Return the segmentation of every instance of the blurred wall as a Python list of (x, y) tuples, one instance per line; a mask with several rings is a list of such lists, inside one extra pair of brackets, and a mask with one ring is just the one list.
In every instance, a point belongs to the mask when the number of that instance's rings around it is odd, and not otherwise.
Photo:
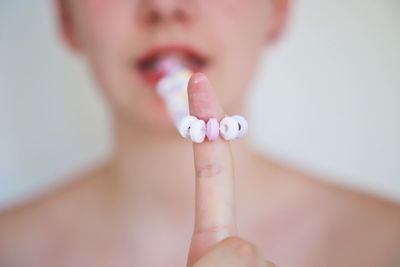
[[(343, 0), (339, 1), (319, 0), (296, 1), (289, 30), (281, 43), (270, 51), (262, 65), (258, 78), (255, 82), (250, 106), (252, 134), (256, 145), (263, 152), (287, 162), (323, 175), (326, 179), (400, 201), (400, 2), (396, 0)], [(0, 5), (0, 209), (29, 198), (53, 187), (108, 156), (111, 147), (108, 115), (105, 106), (98, 95), (84, 65), (80, 61), (64, 51), (57, 36), (51, 0), (24, 1), (20, 0), (1, 0)]]

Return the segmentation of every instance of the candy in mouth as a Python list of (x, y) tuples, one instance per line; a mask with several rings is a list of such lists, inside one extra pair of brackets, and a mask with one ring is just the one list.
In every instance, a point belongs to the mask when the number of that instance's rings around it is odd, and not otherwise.
[(178, 66), (181, 68), (189, 70), (192, 72), (202, 71), (208, 64), (208, 60), (203, 56), (191, 49), (186, 47), (166, 47), (162, 48), (154, 49), (139, 59), (136, 63), (136, 67), (139, 71), (145, 78), (155, 84), (160, 78), (168, 73), (171, 68)]

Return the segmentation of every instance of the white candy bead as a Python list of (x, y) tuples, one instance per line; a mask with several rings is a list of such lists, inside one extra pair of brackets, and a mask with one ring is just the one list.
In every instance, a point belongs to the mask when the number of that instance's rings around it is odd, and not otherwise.
[(157, 83), (156, 88), (157, 92), (160, 96), (164, 97), (168, 95), (172, 89), (170, 88), (173, 88), (174, 81), (173, 80), (170, 76), (165, 76), (167, 77), (164, 77)]
[(191, 140), (196, 143), (201, 143), (204, 141), (206, 134), (206, 123), (202, 120), (197, 119), (193, 121), (192, 120), (189, 131)]
[(162, 78), (158, 83), (156, 87), (157, 87), (157, 92), (160, 96), (164, 97), (168, 97), (169, 94), (178, 93), (182, 91), (187, 91), (187, 87), (191, 74), (190, 72), (185, 70), (181, 70), (171, 75), (168, 75)]
[(197, 120), (197, 118), (193, 116), (186, 116), (180, 121), (179, 125), (178, 130), (181, 136), (185, 138), (189, 138), (190, 136), (190, 128), (193, 121)]
[(223, 118), (220, 123), (220, 131), (221, 135), (224, 139), (228, 141), (234, 139), (238, 136), (239, 130), (239, 125), (237, 121), (231, 117), (230, 117), (226, 116), (228, 117)]
[(236, 120), (239, 125), (239, 132), (237, 136), (237, 138), (240, 138), (244, 136), (247, 132), (248, 128), (248, 124), (245, 118), (239, 115), (233, 115), (235, 116), (230, 116), (235, 120)]

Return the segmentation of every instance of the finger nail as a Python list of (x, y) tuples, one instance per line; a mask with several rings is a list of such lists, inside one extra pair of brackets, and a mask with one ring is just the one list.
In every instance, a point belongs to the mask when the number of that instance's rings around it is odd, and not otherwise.
[(198, 73), (193, 74), (192, 79), (194, 80), (192, 80), (194, 84), (197, 84), (207, 80), (207, 79), (206, 75), (200, 72), (196, 72)]

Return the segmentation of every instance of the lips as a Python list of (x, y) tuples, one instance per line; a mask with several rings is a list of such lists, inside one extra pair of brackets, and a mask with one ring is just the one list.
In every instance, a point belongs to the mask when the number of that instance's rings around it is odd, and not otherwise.
[(178, 62), (181, 66), (194, 72), (202, 71), (206, 68), (209, 63), (208, 58), (202, 53), (194, 48), (190, 46), (184, 45), (167, 45), (153, 48), (148, 51), (137, 60), (135, 66), (136, 69), (144, 80), (154, 88), (158, 81), (160, 79), (166, 74), (164, 69), (160, 66), (161, 62), (167, 59), (171, 59), (175, 61), (173, 62)]

